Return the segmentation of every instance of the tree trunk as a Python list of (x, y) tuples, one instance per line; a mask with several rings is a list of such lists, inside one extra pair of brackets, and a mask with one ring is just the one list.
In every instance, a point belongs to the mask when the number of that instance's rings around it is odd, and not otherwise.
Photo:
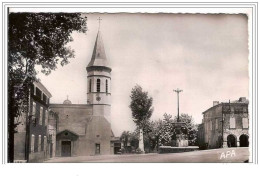
[(8, 161), (9, 163), (13, 163), (14, 159), (14, 127), (15, 129), (14, 122), (14, 89), (10, 84), (11, 88), (9, 93), (8, 102)]

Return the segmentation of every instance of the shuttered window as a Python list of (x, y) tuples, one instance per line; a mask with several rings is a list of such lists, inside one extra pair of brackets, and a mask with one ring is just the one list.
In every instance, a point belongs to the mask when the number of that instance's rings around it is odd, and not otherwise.
[(41, 135), (39, 135), (38, 138), (38, 146), (37, 150), (40, 151), (41, 151)]
[(40, 112), (39, 121), (39, 125), (42, 125), (43, 123), (43, 107), (40, 107)]
[(231, 117), (230, 120), (230, 127), (231, 129), (235, 129), (236, 127), (235, 122), (236, 124), (235, 119), (235, 117)]
[(243, 124), (243, 128), (247, 129), (249, 127), (248, 122), (248, 118), (243, 118), (242, 121)]
[(35, 137), (32, 133), (31, 140), (31, 152), (34, 152), (34, 145), (35, 141)]

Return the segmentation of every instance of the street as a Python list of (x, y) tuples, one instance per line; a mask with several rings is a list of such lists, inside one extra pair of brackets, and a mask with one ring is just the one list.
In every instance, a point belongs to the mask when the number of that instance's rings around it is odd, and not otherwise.
[(113, 155), (102, 155), (90, 156), (68, 157), (56, 157), (49, 160), (45, 161), (45, 163), (84, 163), (88, 162), (107, 163), (166, 163), (242, 163), (249, 160), (249, 151), (248, 147), (238, 148), (232, 148), (214, 149), (208, 150), (204, 150), (191, 152), (177, 153), (159, 154), (155, 153), (147, 154), (135, 154)]

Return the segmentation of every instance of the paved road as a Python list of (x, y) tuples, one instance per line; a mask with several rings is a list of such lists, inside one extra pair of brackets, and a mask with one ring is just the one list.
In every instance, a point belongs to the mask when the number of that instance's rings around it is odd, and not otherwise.
[(68, 157), (59, 157), (53, 158), (44, 162), (49, 163), (80, 163), (93, 162), (104, 163), (102, 162), (109, 163), (136, 163), (140, 162), (151, 163), (216, 163), (214, 162), (221, 163), (237, 163), (244, 162), (249, 159), (249, 149), (245, 147), (246, 148), (232, 148), (218, 149), (199, 151), (180, 153), (159, 154), (155, 153), (151, 154), (141, 154), (119, 155), (108, 155), (90, 156)]

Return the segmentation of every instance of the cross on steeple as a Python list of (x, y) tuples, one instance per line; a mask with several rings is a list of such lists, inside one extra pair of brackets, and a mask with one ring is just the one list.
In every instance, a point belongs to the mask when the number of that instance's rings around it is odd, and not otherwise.
[(99, 28), (97, 29), (100, 29), (100, 21), (103, 20), (99, 17), (97, 20), (99, 21)]
[(68, 99), (68, 94), (67, 96), (67, 101)]

